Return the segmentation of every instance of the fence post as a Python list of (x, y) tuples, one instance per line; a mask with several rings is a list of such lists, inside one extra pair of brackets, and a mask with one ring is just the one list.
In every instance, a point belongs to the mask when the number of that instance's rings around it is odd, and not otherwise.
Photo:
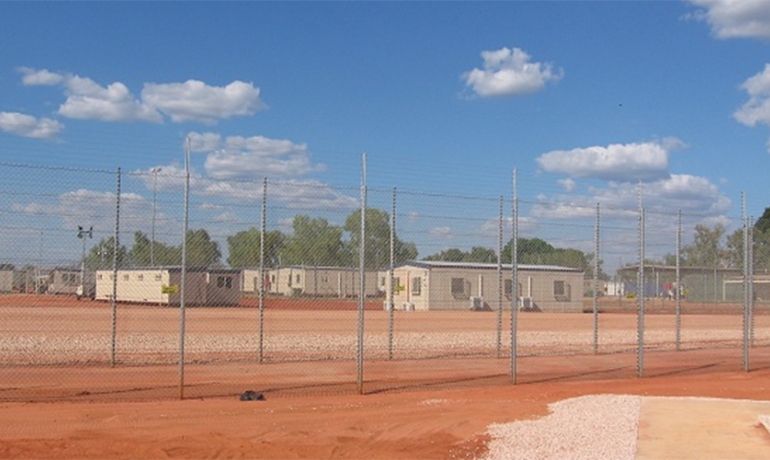
[(386, 297), (388, 313), (388, 359), (392, 361), (393, 357), (394, 316), (394, 286), (395, 252), (396, 213), (396, 206), (397, 192), (396, 187), (393, 187), (392, 196), (392, 206), (390, 224), (390, 259), (389, 274), (388, 293)]
[(184, 375), (185, 353), (185, 313), (186, 279), (187, 247), (187, 236), (189, 221), (189, 196), (190, 174), (190, 139), (188, 136), (187, 141), (187, 147), (185, 153), (185, 175), (184, 198), (184, 211), (182, 241), (182, 258), (181, 269), (180, 292), (179, 339), (179, 392), (180, 400), (184, 398)]
[(116, 207), (115, 228), (113, 242), (112, 293), (110, 297), (111, 315), (111, 341), (110, 364), (113, 368), (116, 363), (116, 304), (117, 282), (118, 259), (119, 245), (120, 219), (121, 176), (121, 168), (118, 167), (116, 175)]
[(754, 272), (754, 248), (753, 231), (754, 221), (753, 216), (748, 216), (748, 281), (749, 303), (749, 335), (750, 347), (754, 346), (755, 299), (753, 270)]
[(745, 372), (749, 372), (749, 347), (748, 343), (749, 327), (749, 306), (751, 302), (750, 293), (750, 275), (751, 269), (749, 257), (750, 250), (749, 247), (749, 220), (746, 214), (746, 201), (745, 194), (743, 191), (741, 195), (742, 207), (743, 233), (743, 319), (743, 325), (742, 360), (742, 367)]
[(644, 213), (644, 208), (642, 202), (642, 184), (640, 180), (639, 185), (639, 247), (639, 264), (637, 297), (638, 305), (638, 310), (637, 321), (638, 325), (637, 336), (638, 340), (637, 359), (637, 371), (639, 377), (643, 377), (644, 363), (644, 324), (645, 294), (644, 290), (645, 284), (645, 276), (644, 272), (645, 266), (644, 262), (645, 254), (645, 236)]
[(504, 202), (502, 194), (499, 199), (498, 237), (498, 257), (497, 264), (498, 286), (497, 324), (497, 357), (500, 358), (502, 351), (502, 323), (503, 301), (504, 282), (503, 280), (502, 261), (503, 239), (503, 223), (504, 219), (503, 214), (503, 210)]
[(258, 294), (258, 302), (259, 318), (258, 331), (259, 339), (258, 362), (262, 364), (264, 353), (264, 297), (265, 275), (265, 264), (264, 260), (265, 250), (266, 212), (267, 188), (267, 179), (266, 176), (263, 180), (260, 225), (260, 265), (259, 269), (260, 279), (260, 284)]
[(510, 380), (515, 385), (517, 376), (517, 340), (518, 286), (518, 211), (517, 184), (517, 171), (514, 167), (512, 182), (512, 238), (511, 261), (511, 273), (512, 277), (511, 294), (511, 337)]
[(682, 214), (680, 209), (678, 212), (678, 221), (676, 235), (676, 255), (675, 298), (675, 336), (676, 350), (681, 351), (681, 270), (681, 244), (682, 222)]
[(600, 241), (600, 203), (596, 203), (595, 244), (593, 273), (593, 350), (594, 354), (598, 354), (599, 329), (598, 314), (598, 281), (599, 263)]
[(364, 270), (365, 266), (366, 208), (367, 207), (366, 200), (366, 153), (362, 153), (362, 158), (361, 181), (361, 216), (360, 220), (361, 224), (359, 251), (359, 303), (358, 308), (359, 312), (358, 319), (358, 336), (357, 359), (357, 388), (359, 394), (363, 394), (363, 370), (364, 348), (364, 325), (365, 275)]

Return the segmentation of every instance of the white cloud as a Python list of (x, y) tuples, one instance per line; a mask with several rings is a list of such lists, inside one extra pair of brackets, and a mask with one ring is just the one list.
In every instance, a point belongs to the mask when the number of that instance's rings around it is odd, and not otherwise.
[(238, 116), (251, 115), (265, 106), (260, 99), (260, 89), (251, 84), (240, 81), (235, 81), (223, 87), (210, 86), (200, 81), (194, 80), (189, 80), (183, 83), (157, 84), (151, 83), (145, 84), (142, 94), (142, 100), (148, 105), (166, 114), (175, 122), (186, 122), (193, 121), (211, 124), (218, 120)]
[(46, 139), (53, 138), (64, 129), (64, 125), (58, 121), (48, 118), (36, 118), (32, 116), (15, 112), (0, 112), (0, 130), (13, 134), (31, 138)]
[(462, 77), (466, 85), (481, 97), (490, 97), (524, 95), (542, 90), (548, 82), (554, 82), (560, 80), (563, 75), (562, 69), (554, 70), (552, 64), (548, 63), (530, 62), (531, 57), (524, 51), (518, 48), (510, 49), (506, 47), (499, 50), (491, 51), (482, 51), (481, 55), (484, 62), (484, 69), (475, 68), (463, 74)]
[[(102, 192), (85, 189), (80, 189), (63, 193), (58, 198), (58, 202), (52, 204), (30, 203), (25, 205), (15, 204), (11, 207), (16, 211), (24, 214), (36, 216), (53, 216), (60, 217), (65, 228), (70, 228), (74, 231), (78, 226), (94, 226), (94, 233), (110, 234), (114, 231), (116, 207), (116, 197), (114, 192)], [(140, 195), (133, 193), (121, 193), (120, 216), (122, 228), (127, 229), (141, 228), (147, 221), (147, 215), (152, 206)]]
[(453, 236), (453, 232), (451, 228), (447, 226), (442, 226), (440, 227), (435, 227), (429, 231), (430, 236), (436, 238), (447, 239), (451, 239)]
[(66, 78), (61, 74), (44, 70), (37, 70), (26, 67), (22, 67), (18, 69), (23, 75), (22, 80), (22, 84), (29, 86), (38, 86), (36, 85), (50, 86), (57, 85), (63, 82)]
[(569, 178), (565, 178), (567, 179), (563, 179), (557, 180), (557, 182), (565, 191), (569, 192), (573, 191), (576, 187), (576, 185), (575, 181)]
[(738, 110), (733, 115), (735, 119), (741, 123), (752, 127), (758, 124), (763, 124), (770, 125), (770, 64), (766, 64), (763, 71), (747, 79), (741, 86), (749, 94), (749, 100)]
[(140, 97), (136, 97), (124, 83), (116, 82), (103, 86), (88, 78), (68, 73), (60, 73), (23, 67), (18, 70), (23, 74), (22, 83), (28, 86), (43, 85), (53, 86), (60, 85), (64, 87), (66, 100), (59, 108), (58, 114), (66, 117), (80, 119), (92, 119), (114, 122), (132, 122), (137, 121), (159, 123), (163, 121), (165, 115), (175, 122), (199, 122), (211, 124), (218, 120), (238, 116), (250, 115), (265, 107), (260, 98), (260, 89), (249, 83), (235, 81), (223, 87), (210, 86), (201, 81), (189, 80), (183, 83), (149, 83), (145, 84)]
[[(642, 191), (642, 200), (644, 208), (659, 213), (667, 213), (674, 217), (679, 210), (685, 213), (707, 216), (720, 216), (729, 211), (731, 200), (721, 193), (716, 185), (705, 178), (684, 174), (673, 174), (667, 178), (643, 184)], [(634, 217), (638, 209), (639, 189), (637, 184), (627, 182), (621, 183), (612, 182), (605, 188), (592, 188), (589, 195), (558, 195), (551, 197), (540, 195), (532, 209), (532, 215), (537, 218), (560, 219), (586, 218), (596, 216), (596, 203), (600, 203), (602, 215), (617, 217)]]
[(688, 0), (694, 5), (704, 8), (693, 16), (697, 19), (708, 22), (714, 34), (719, 38), (757, 38), (766, 39), (770, 38), (770, 3), (766, 0)]
[(134, 121), (161, 122), (163, 117), (153, 108), (136, 99), (125, 85), (119, 82), (112, 83), (105, 87), (99, 85), (90, 79), (77, 76), (68, 76), (64, 82), (67, 97), (65, 102), (60, 106), (58, 113), (63, 116), (78, 119), (94, 119), (113, 122), (130, 122)]
[[(268, 198), (285, 203), (288, 208), (323, 209), (356, 209), (359, 205), (358, 198), (348, 196), (327, 184), (313, 180), (292, 180), (278, 181), (270, 180), (268, 184)], [(231, 202), (256, 202), (262, 199), (263, 183), (261, 177), (252, 180), (218, 179), (203, 176), (191, 170), (190, 184), (191, 194), (213, 199), (222, 199)], [(157, 191), (183, 190), (185, 182), (185, 173), (184, 168), (174, 165), (163, 166), (157, 178)], [(149, 191), (154, 187), (154, 176), (150, 170), (132, 172), (131, 174), (140, 178)], [(205, 203), (209, 210), (214, 210), (215, 203)]]
[(624, 144), (613, 144), (606, 146), (597, 146), (567, 150), (558, 150), (545, 153), (535, 160), (545, 172), (564, 174), (573, 177), (593, 178), (620, 181), (657, 180), (669, 177), (668, 168), (668, 160), (669, 150), (673, 147), (682, 144), (671, 139), (660, 143), (655, 142)]
[(311, 161), (310, 154), (306, 144), (296, 144), (288, 140), (267, 138), (262, 136), (243, 137), (239, 136), (234, 136), (223, 138), (217, 134), (211, 133), (189, 133), (191, 151), (207, 153), (205, 167), (209, 176), (216, 179), (257, 179), (263, 177), (295, 177), (323, 170), (324, 166), (320, 164), (315, 164)]

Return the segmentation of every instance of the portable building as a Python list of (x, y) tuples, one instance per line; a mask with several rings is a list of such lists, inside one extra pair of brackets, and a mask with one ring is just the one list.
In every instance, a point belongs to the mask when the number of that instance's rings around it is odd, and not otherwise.
[(72, 295), (76, 294), (81, 283), (81, 270), (61, 268), (55, 268), (50, 273), (48, 279), (48, 293), (53, 294)]
[(267, 270), (264, 272), (268, 275), (260, 282), (261, 277), (259, 268), (245, 268), (241, 270), (241, 290), (245, 293), (258, 293), (261, 283), (266, 291), (268, 290), (269, 282), (269, 275)]
[[(357, 268), (320, 266), (286, 266), (269, 270), (265, 282), (266, 291), (270, 293), (288, 296), (304, 295), (318, 297), (354, 297), (360, 295), (360, 272)], [(378, 285), (378, 275), (376, 271), (366, 271), (364, 277), (365, 297), (372, 297), (377, 296), (379, 292)]]
[[(392, 304), (387, 298), (384, 307), (389, 308), (411, 310), (474, 310), (497, 309), (500, 293), (503, 299), (503, 308), (510, 308), (512, 292), (511, 268), (503, 266), (502, 272), (498, 273), (498, 264), (428, 261), (409, 261), (394, 269), (394, 292)], [(584, 273), (580, 270), (566, 267), (539, 265), (519, 265), (517, 289), (519, 308), (523, 310), (562, 312), (582, 312), (582, 292)], [(390, 276), (385, 276), (385, 283), (390, 286)], [(504, 283), (500, 287), (500, 277)]]
[(13, 269), (5, 269), (0, 271), (0, 293), (8, 293), (12, 292), (13, 288), (14, 280), (14, 273)]
[[(116, 301), (176, 306), (181, 304), (181, 267), (160, 267), (156, 268), (117, 270)], [(231, 306), (239, 304), (241, 276), (238, 270), (189, 268), (186, 270), (185, 295), (185, 305), (220, 306)], [(96, 271), (96, 300), (110, 300), (113, 293), (113, 272), (109, 270)]]

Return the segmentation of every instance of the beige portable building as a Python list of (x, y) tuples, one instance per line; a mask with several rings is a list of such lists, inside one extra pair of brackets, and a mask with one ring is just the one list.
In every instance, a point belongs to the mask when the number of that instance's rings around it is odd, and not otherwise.
[(13, 291), (14, 272), (11, 268), (7, 270), (0, 270), (0, 293), (9, 293)]
[(48, 293), (53, 294), (74, 295), (76, 294), (81, 283), (81, 270), (57, 268), (51, 271), (48, 278)]
[[(394, 292), (392, 308), (408, 310), (481, 310), (498, 308), (499, 289), (498, 264), (430, 261), (409, 261), (394, 269)], [(564, 267), (540, 265), (518, 265), (518, 306), (523, 310), (559, 312), (582, 312), (582, 291), (584, 274), (580, 270)], [(503, 308), (510, 308), (512, 288), (510, 265), (502, 267)], [(386, 275), (387, 292), (389, 297), (390, 277)], [(387, 298), (384, 307), (390, 306)]]
[[(241, 290), (245, 293), (258, 293), (259, 291), (261, 276), (258, 268), (245, 268), (241, 270)], [(268, 276), (263, 282), (265, 287), (267, 287), (269, 283), (269, 273)], [(264, 272), (268, 273), (268, 269)]]
[[(159, 268), (117, 270), (116, 297), (117, 301), (176, 306), (181, 304), (181, 267), (161, 267)], [(233, 306), (239, 304), (241, 279), (239, 271), (226, 269), (207, 269), (194, 268), (186, 270), (185, 305), (218, 306)], [(110, 300), (113, 292), (113, 272), (109, 270), (96, 271), (96, 300)]]
[[(358, 268), (318, 266), (288, 266), (272, 269), (267, 272), (267, 278), (265, 282), (266, 291), (270, 293), (288, 296), (304, 295), (318, 297), (354, 297), (359, 295), (360, 285), (360, 273)], [(377, 287), (378, 275), (376, 271), (368, 271), (364, 273), (365, 283), (365, 297), (374, 297), (380, 292)]]

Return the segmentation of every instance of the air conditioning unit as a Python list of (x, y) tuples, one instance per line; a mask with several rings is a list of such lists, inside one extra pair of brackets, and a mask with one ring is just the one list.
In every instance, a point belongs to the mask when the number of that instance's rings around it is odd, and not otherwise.
[(533, 305), (532, 298), (530, 297), (521, 297), (520, 300), (520, 311), (530, 311), (533, 309)]
[(470, 310), (474, 311), (478, 311), (483, 310), (484, 306), (484, 301), (482, 297), (470, 297)]

